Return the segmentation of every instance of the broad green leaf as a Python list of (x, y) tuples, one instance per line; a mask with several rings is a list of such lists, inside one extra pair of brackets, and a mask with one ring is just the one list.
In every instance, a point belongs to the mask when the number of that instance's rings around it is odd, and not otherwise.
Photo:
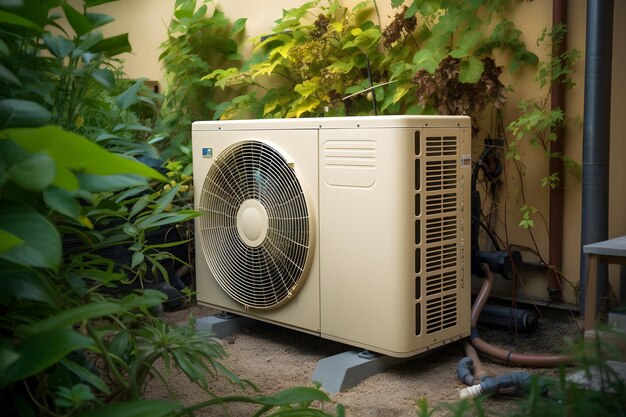
[(15, 348), (9, 339), (5, 338), (0, 338), (0, 370), (6, 369), (14, 362), (19, 359), (19, 355), (16, 351)]
[(150, 187), (134, 187), (116, 196), (115, 201), (117, 203), (119, 203), (131, 197), (134, 197), (147, 191), (150, 191)]
[(19, 26), (26, 28), (35, 30), (39, 32), (43, 29), (35, 23), (27, 19), (17, 15), (1, 10), (0, 11), (0, 23)]
[(11, 249), (24, 243), (24, 241), (10, 232), (0, 229), (0, 254), (4, 253)]
[(92, 192), (117, 191), (130, 187), (139, 186), (144, 186), (148, 183), (144, 177), (137, 175), (103, 175), (81, 174), (77, 174), (77, 176), (81, 189)]
[(6, 301), (10, 299), (23, 301), (25, 300), (41, 302), (53, 307), (58, 306), (57, 298), (57, 294), (55, 290), (46, 279), (35, 272), (31, 270), (17, 270), (15, 271), (5, 271), (0, 278), (0, 300)]
[(109, 404), (90, 410), (81, 413), (76, 417), (161, 417), (169, 415), (175, 411), (182, 409), (182, 405), (162, 400), (135, 400), (124, 402)]
[(87, 404), (87, 402), (97, 400), (91, 389), (87, 384), (79, 383), (71, 386), (72, 387), (65, 386), (61, 386), (57, 388), (54, 399), (54, 404), (62, 408), (67, 408)]
[(120, 305), (113, 303), (103, 301), (101, 302), (94, 302), (65, 310), (60, 313), (41, 321), (27, 325), (18, 327), (18, 332), (27, 335), (39, 334), (70, 327), (85, 320), (106, 316), (118, 313), (123, 310)]
[(51, 113), (41, 105), (32, 101), (17, 99), (0, 99), (0, 130), (18, 127), (35, 127), (43, 125), (51, 119)]
[(295, 86), (294, 90), (298, 93), (304, 98), (305, 98), (316, 92), (319, 86), (318, 81), (319, 83), (320, 77), (315, 77), (310, 80), (307, 80), (302, 83)]
[(141, 229), (145, 229), (177, 223), (189, 220), (202, 214), (203, 213), (192, 210), (183, 210), (173, 213), (166, 213), (152, 214), (142, 218), (142, 219), (135, 224)]
[(51, 53), (57, 58), (61, 60), (67, 57), (75, 48), (75, 44), (70, 40), (62, 36), (56, 36), (49, 33), (44, 33), (43, 38), (44, 42)]
[(67, 3), (62, 5), (63, 10), (65, 14), (67, 20), (74, 31), (80, 37), (94, 29), (94, 27), (88, 19), (81, 13), (68, 4)]
[(138, 98), (138, 94), (143, 86), (143, 80), (137, 80), (136, 82), (123, 92), (115, 98), (115, 102), (119, 108), (124, 110), (137, 102)]
[(13, 72), (6, 67), (1, 63), (0, 64), (0, 81), (4, 81), (5, 83), (12, 84), (18, 86), (22, 85), (21, 84), (20, 80), (15, 76)]
[(135, 308), (149, 308), (157, 305), (162, 303), (167, 300), (167, 296), (163, 292), (149, 289), (144, 289), (141, 294), (130, 294), (121, 299), (121, 304), (125, 310), (129, 310)]
[(14, 382), (36, 374), (46, 369), (60, 360), (71, 352), (80, 349), (91, 347), (93, 343), (91, 339), (80, 334), (70, 329), (57, 329), (38, 334), (23, 340), (16, 352), (20, 356), (6, 368), (0, 370), (0, 387), (6, 387)]
[(459, 81), (466, 83), (476, 83), (480, 78), (482, 74), (484, 69), (484, 65), (477, 57), (472, 56), (467, 60), (463, 60), (460, 65)]
[(60, 263), (61, 253), (61, 239), (55, 226), (39, 213), (30, 207), (22, 203), (4, 199), (0, 199), (0, 228), (20, 238), (24, 243), (0, 254), (0, 258), (25, 266), (43, 267), (56, 269)]
[(312, 111), (317, 108), (320, 103), (319, 99), (313, 96), (308, 97), (299, 99), (294, 102), (287, 117), (296, 117), (296, 118), (300, 117), (303, 113)]
[(480, 43), (480, 41), (484, 39), (484, 34), (482, 31), (466, 30), (460, 36), (455, 49), (449, 53), (454, 58), (464, 58), (472, 54)]
[(185, 374), (190, 380), (199, 384), (204, 387), (206, 384), (206, 379), (202, 367), (191, 358), (189, 356), (186, 351), (179, 351), (175, 350), (171, 352), (178, 366)]
[[(89, 13), (85, 13), (85, 16), (93, 27), (95, 28), (103, 26), (115, 20), (113, 17), (105, 14), (87, 12)], [(114, 1), (119, 1), (117, 0), (111, 0)]]
[(393, 102), (394, 104), (401, 100), (410, 90), (413, 86), (411, 83), (399, 83), (394, 93), (393, 98)]
[(404, 0), (391, 0), (391, 4), (393, 8), (397, 8), (403, 5), (404, 4)]
[[(122, 358), (127, 351), (128, 347), (130, 343), (130, 331), (126, 329), (120, 331), (112, 337), (109, 343), (108, 342), (107, 350), (111, 353), (121, 358)], [(125, 306), (128, 311), (131, 307)], [(132, 294), (130, 295), (136, 296), (136, 294)], [(128, 296), (123, 298), (126, 299)]]
[[(408, 8), (404, 16), (405, 19), (409, 19), (413, 17), (416, 13), (421, 2), (418, 0), (414, 0)], [(403, 2), (405, 0), (393, 0), (397, 3), (399, 1)], [(396, 7), (400, 7), (398, 6), (393, 6)]]
[(5, 42), (1, 39), (0, 40), (0, 57), (2, 57), (7, 58), (9, 55), (10, 54), (9, 49)]
[(291, 35), (284, 33), (275, 33), (277, 34), (272, 34), (268, 36), (264, 39), (254, 48), (254, 52), (258, 52), (261, 48), (270, 43), (279, 41), (283, 43), (283, 44), (288, 43), (292, 41), (292, 39)]
[(88, 33), (72, 52), (72, 57), (78, 57), (90, 51), (92, 47), (102, 41), (103, 37), (101, 32), (94, 32)]
[(132, 48), (129, 42), (128, 38), (128, 34), (123, 34), (103, 39), (103, 40), (91, 48), (91, 52), (97, 53), (98, 52), (102, 52), (109, 56), (114, 56), (122, 53), (131, 52)]
[(11, 166), (7, 173), (9, 178), (15, 183), (26, 190), (33, 191), (42, 191), (54, 181), (56, 169), (54, 160), (44, 153), (37, 153)]
[(439, 63), (439, 61), (432, 50), (425, 48), (419, 51), (414, 55), (413, 59), (413, 63), (416, 65), (417, 69), (424, 69), (431, 74), (435, 74), (434, 73)]
[(134, 217), (138, 214), (143, 211), (152, 200), (152, 198), (148, 195), (144, 195), (139, 198), (133, 205), (129, 213), (129, 218), (133, 218)]
[(180, 188), (181, 184), (177, 184), (166, 192), (156, 203), (157, 207), (153, 213), (160, 213), (164, 211), (171, 203), (173, 199), (174, 199)]
[(115, 77), (112, 71), (107, 69), (97, 69), (90, 74), (94, 80), (106, 88), (111, 90), (115, 88), (116, 80), (115, 82)]
[(74, 196), (67, 191), (57, 187), (50, 187), (43, 191), (44, 202), (52, 209), (60, 213), (77, 220), (80, 221), (80, 214), (81, 208), (80, 204)]
[(66, 131), (57, 126), (48, 126), (39, 128), (10, 129), (0, 132), (0, 138), (11, 139), (26, 150), (33, 153), (40, 152), (45, 152), (53, 158), (56, 163), (57, 173), (53, 184), (68, 191), (72, 191), (78, 187), (78, 179), (73, 172), (79, 172), (87, 174), (104, 175), (133, 174), (161, 180), (166, 180), (164, 176), (140, 162), (110, 153), (82, 136)]
[(347, 61), (337, 60), (327, 67), (328, 70), (332, 72), (336, 72), (344, 74), (348, 74), (354, 67), (354, 62), (350, 61)]
[(141, 264), (144, 260), (144, 254), (141, 252), (134, 252), (131, 259), (131, 268), (134, 268)]
[(108, 387), (104, 381), (97, 375), (88, 369), (82, 366), (71, 360), (67, 359), (62, 359), (61, 364), (67, 368), (71, 372), (78, 377), (81, 381), (86, 382), (94, 387), (103, 393), (108, 395), (110, 391)]
[(234, 34), (239, 32), (243, 30), (245, 27), (247, 20), (247, 18), (240, 18), (235, 21), (231, 30), (232, 33)]

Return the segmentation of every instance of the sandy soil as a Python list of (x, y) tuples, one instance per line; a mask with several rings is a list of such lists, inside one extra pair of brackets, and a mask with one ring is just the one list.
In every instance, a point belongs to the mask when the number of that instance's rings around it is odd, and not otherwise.
[[(327, 411), (333, 411), (338, 402), (345, 406), (347, 416), (371, 417), (376, 416), (416, 416), (416, 400), (425, 397), (431, 405), (457, 402), (459, 391), (465, 386), (456, 378), (456, 365), (463, 356), (462, 343), (455, 343), (402, 363), (384, 372), (369, 378), (344, 392), (331, 396), (332, 403), (321, 406)], [(263, 394), (270, 394), (295, 385), (311, 386), (310, 378), (318, 361), (323, 358), (349, 350), (348, 346), (291, 330), (263, 323), (259, 323), (224, 339), (223, 344), (229, 356), (222, 363), (240, 377), (252, 381)], [(576, 333), (575, 323), (565, 315), (541, 319), (537, 329), (531, 334), (515, 336), (506, 330), (478, 327), (483, 339), (499, 346), (519, 352), (558, 352), (563, 345), (563, 339)], [(188, 382), (182, 374), (175, 372), (169, 378), (175, 389), (174, 398), (168, 394), (159, 381), (154, 380), (149, 383), (146, 394), (151, 398), (168, 398), (191, 404), (210, 398), (208, 393)], [(518, 368), (509, 366), (484, 357), (483, 364), (492, 376), (519, 370), (554, 376), (558, 374), (556, 370)], [(195, 306), (184, 310), (163, 314), (166, 321), (184, 323), (191, 313), (197, 319), (217, 312), (205, 307)], [(253, 415), (253, 408), (240, 405), (231, 405), (226, 409), (219, 407), (204, 410), (197, 415), (205, 416), (236, 416)], [(214, 381), (209, 389), (217, 395), (233, 395), (242, 392), (222, 378)], [(514, 399), (503, 397), (487, 399), (487, 407), (495, 411), (503, 411), (511, 407)]]

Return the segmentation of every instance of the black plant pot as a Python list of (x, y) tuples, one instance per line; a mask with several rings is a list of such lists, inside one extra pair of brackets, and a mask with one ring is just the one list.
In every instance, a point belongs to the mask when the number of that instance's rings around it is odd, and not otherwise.
[[(163, 277), (160, 273), (154, 274), (149, 268), (142, 280), (134, 280), (129, 284), (119, 284), (115, 288), (104, 290), (109, 293), (116, 294), (124, 294), (137, 289), (144, 288), (156, 289), (166, 294), (168, 298), (164, 305), (165, 310), (175, 310), (185, 307), (184, 298), (180, 292), (187, 288), (194, 290), (195, 282), (192, 269), (183, 263), (173, 259), (160, 261), (169, 276)], [(188, 240), (188, 231), (193, 224), (189, 222), (174, 226), (165, 226), (145, 233), (146, 245), (153, 245), (167, 243), (173, 243)], [(126, 242), (91, 251), (94, 254), (113, 261), (117, 266), (116, 271), (129, 271), (132, 261), (132, 256), (134, 252), (130, 250), (131, 243)], [(193, 241), (163, 249), (180, 259), (193, 266)], [(63, 238), (64, 254), (76, 254), (89, 251), (89, 246), (75, 235)]]

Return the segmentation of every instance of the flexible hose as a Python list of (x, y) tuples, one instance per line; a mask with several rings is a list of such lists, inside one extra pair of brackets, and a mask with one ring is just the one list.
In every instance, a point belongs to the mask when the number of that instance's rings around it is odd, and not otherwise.
[(457, 366), (457, 375), (460, 380), (468, 386), (472, 386), (477, 384), (481, 381), (477, 381), (472, 373), (473, 361), (468, 357), (462, 358)]
[(511, 373), (492, 378), (491, 377), (486, 379), (479, 384), (468, 387), (460, 391), (460, 398), (473, 398), (484, 394), (505, 392), (511, 395), (517, 395), (528, 389), (531, 383), (532, 375), (526, 372), (513, 372)]
[(474, 380), (473, 384), (479, 383), (483, 380), (488, 377), (488, 374), (482, 363), (479, 358), (476, 350), (469, 342), (465, 342), (464, 349), (466, 357), (470, 359), (471, 363), (471, 367)]
[[(470, 337), (470, 344), (477, 350), (487, 355), (499, 360), (524, 366), (535, 367), (555, 367), (571, 363), (573, 358), (569, 355), (547, 354), (526, 354), (510, 351), (491, 345), (480, 338), (476, 329), (476, 325), (481, 312), (490, 294), (493, 284), (493, 276), (488, 266), (483, 263), (482, 268), (485, 274), (483, 284), (475, 300), (471, 314), (472, 333)], [(473, 365), (476, 366), (476, 361)]]

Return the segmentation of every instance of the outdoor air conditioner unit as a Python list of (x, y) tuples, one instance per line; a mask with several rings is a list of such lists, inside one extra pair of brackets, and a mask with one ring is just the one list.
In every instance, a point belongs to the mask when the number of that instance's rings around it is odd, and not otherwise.
[(193, 124), (195, 207), (204, 214), (196, 219), (196, 274), (198, 302), (218, 309), (303, 331), (394, 357), (408, 357), (464, 337), (470, 334), (470, 222), (471, 130), (469, 116), (380, 116), (360, 117), (197, 122)]

